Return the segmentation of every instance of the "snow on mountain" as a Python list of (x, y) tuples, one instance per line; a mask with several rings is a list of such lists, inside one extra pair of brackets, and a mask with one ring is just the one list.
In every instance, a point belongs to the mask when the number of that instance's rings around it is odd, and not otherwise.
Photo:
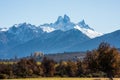
[[(72, 28), (76, 25), (74, 23), (70, 21), (70, 18), (66, 15), (63, 16), (65, 17), (59, 16), (56, 22), (55, 20), (55, 23), (47, 24), (46, 24), (39, 26), (41, 27), (45, 30), (43, 31), (48, 31), (44, 29), (48, 29), (49, 26), (50, 30), (52, 27), (52, 31), (54, 29), (55, 30), (59, 30), (66, 31), (72, 29), (74, 29)], [(47, 26), (47, 28), (43, 28), (46, 27)]]
[(112, 46), (118, 48), (120, 48), (120, 30), (119, 30), (109, 33), (103, 35), (89, 40), (82, 43), (79, 43), (75, 45), (70, 48), (67, 49), (69, 50), (76, 51), (80, 50), (83, 51), (91, 50), (97, 48), (98, 46), (101, 42), (106, 42), (110, 44)]
[(45, 27), (41, 27), (43, 31), (49, 33), (55, 30), (54, 28), (47, 26), (43, 26)]
[(83, 20), (76, 24), (70, 21), (70, 20), (69, 16), (65, 15), (63, 17), (61, 16), (58, 17), (57, 21), (54, 22), (54, 23), (39, 25), (41, 26), (37, 27), (34, 25), (28, 24), (26, 23), (16, 24), (9, 28), (1, 28), (0, 30), (1, 32), (5, 31), (4, 32), (8, 31), (8, 33), (11, 33), (17, 35), (23, 35), (21, 34), (25, 35), (26, 32), (38, 33), (44, 31), (42, 32), (46, 32), (48, 33), (52, 32), (56, 30), (60, 30), (65, 31), (72, 29), (77, 29), (81, 31), (82, 33), (86, 35), (90, 38), (94, 38), (102, 35), (102, 33), (100, 33), (96, 32), (93, 28), (89, 27), (90, 26), (86, 24), (84, 20)]
[(55, 30), (59, 30), (66, 31), (72, 29), (78, 29), (79, 30), (90, 38), (94, 38), (102, 35), (102, 33), (100, 33), (96, 32), (93, 28), (89, 27), (90, 26), (86, 24), (84, 20), (83, 20), (76, 24), (70, 21), (70, 18), (66, 15), (63, 16), (65, 17), (59, 16), (56, 22), (54, 23), (49, 24), (45, 24), (40, 26), (43, 30), (43, 31), (47, 32), (51, 32)]
[[(64, 17), (60, 16), (58, 17), (57, 21), (56, 21), (53, 23), (48, 24), (48, 23), (38, 26), (33, 25), (26, 23), (16, 24), (9, 28), (0, 28), (0, 53), (5, 53), (10, 55), (12, 54), (13, 55), (17, 54), (21, 55), (25, 55), (24, 53), (28, 53), (26, 56), (30, 53), (33, 52), (37, 51), (50, 52), (63, 52), (67, 50), (68, 48), (68, 52), (70, 50), (69, 47), (71, 47), (78, 44), (78, 43), (80, 44), (84, 42), (89, 40), (98, 36), (101, 36), (102, 34), (97, 32), (86, 24), (84, 20), (83, 20), (76, 24), (76, 23), (71, 22), (70, 18), (66, 15), (62, 16)], [(9, 54), (10, 51), (12, 51), (11, 54)], [(77, 45), (80, 46), (82, 45)], [(77, 49), (76, 47), (75, 49)], [(29, 52), (26, 52), (27, 51)], [(24, 54), (21, 54), (22, 53)]]
[(74, 28), (79, 30), (83, 33), (87, 35), (88, 37), (93, 38), (103, 35), (102, 33), (99, 33), (91, 29), (78, 26), (77, 24)]
[(34, 25), (29, 24), (25, 23), (20, 23), (22, 24), (16, 24), (9, 28), (8, 32), (10, 33), (17, 34), (21, 33), (25, 31), (28, 32), (26, 31), (30, 30), (34, 32), (38, 32), (39, 28), (38, 28)]
[(15, 41), (20, 42), (25, 42), (37, 37), (39, 37), (43, 32), (41, 28), (37, 27), (34, 25), (33, 25), (26, 23), (22, 23), (20, 24), (16, 24), (14, 25), (4, 32), (5, 36), (7, 36), (8, 41), (11, 42)]
[(3, 32), (7, 31), (9, 28), (0, 28), (0, 31)]
[(79, 30), (83, 33), (87, 35), (88, 37), (93, 38), (100, 36), (104, 35), (103, 34), (98, 32), (93, 29), (94, 28), (88, 27), (90, 26), (86, 24), (84, 20), (80, 21), (77, 25), (76, 23), (76, 27), (75, 25), (74, 28)]
[(63, 19), (60, 15), (60, 18), (59, 16), (56, 22), (52, 25), (52, 27), (58, 30), (66, 31), (72, 29), (74, 29), (72, 28), (76, 25), (74, 23), (70, 21), (70, 18), (66, 15), (64, 15)]
[(97, 32), (86, 24), (84, 20), (83, 20), (76, 24), (70, 21), (70, 18), (66, 15), (62, 16), (64, 17), (60, 16), (58, 17), (57, 21), (53, 22), (55, 23), (45, 24), (41, 25), (37, 27), (35, 25), (27, 24), (29, 23), (24, 23), (16, 24), (9, 28), (0, 28), (0, 43), (3, 44), (5, 43), (8, 47), (8, 45), (11, 46), (12, 44), (12, 47), (14, 42), (16, 43), (15, 46), (17, 43), (20, 44), (26, 42), (35, 38), (37, 38), (41, 36), (43, 36), (43, 34), (50, 33), (57, 30), (60, 30), (64, 32), (68, 31), (72, 29), (76, 29), (78, 30), (90, 38), (94, 38), (102, 35), (102, 34)]
[[(84, 42), (88, 40), (89, 40), (91, 39), (80, 31), (76, 29), (72, 29), (67, 31), (56, 30), (50, 33), (47, 33), (40, 37), (36, 38), (24, 43), (25, 44), (21, 44), (17, 46), (16, 46), (12, 49), (7, 52), (9, 52), (14, 54), (17, 53), (19, 57), (20, 56), (26, 56), (30, 54), (31, 52), (40, 51), (44, 52), (45, 53), (51, 53), (58, 52), (62, 52), (67, 51), (65, 50), (72, 46), (76, 44)], [(20, 53), (22, 52), (23, 54)]]

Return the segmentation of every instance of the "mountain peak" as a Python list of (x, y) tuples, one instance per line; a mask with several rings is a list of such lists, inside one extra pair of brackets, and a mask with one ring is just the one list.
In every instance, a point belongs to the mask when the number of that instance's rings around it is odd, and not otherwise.
[(79, 22), (79, 23), (84, 24), (85, 24), (85, 20), (84, 19)]
[(57, 20), (58, 21), (62, 21), (63, 19), (62, 15), (61, 17), (60, 15)]
[(65, 13), (64, 18), (64, 22), (70, 22), (70, 20), (69, 15), (68, 17)]
[(72, 29), (76, 29), (80, 31), (86, 35), (90, 38), (92, 38), (102, 35), (102, 34), (95, 31), (93, 31), (95, 30), (90, 27), (88, 27), (90, 26), (86, 24), (84, 19), (80, 21), (80, 22), (76, 24), (70, 21), (69, 15), (68, 17), (66, 14), (62, 17), (63, 16), (59, 16), (56, 22), (55, 23), (47, 24), (42, 25), (41, 27), (43, 30), (43, 31), (47, 32), (51, 32), (57, 30), (67, 31)]
[(59, 24), (60, 22), (65, 23), (71, 22), (70, 21), (69, 15), (68, 17), (65, 13), (64, 17), (60, 16), (58, 18), (56, 22), (56, 24)]
[(55, 23), (58, 24), (61, 22), (63, 22), (63, 17), (61, 16), (60, 15)]
[(24, 23), (16, 24), (11, 27), (12, 29), (12, 27), (19, 28), (25, 28), (23, 29), (27, 28), (26, 29), (28, 28), (35, 29), (36, 26), (25, 22)]
[(16, 24), (9, 28), (8, 31), (10, 33), (17, 34), (29, 31), (33, 31), (31, 30), (35, 31), (36, 30), (37, 32), (37, 29), (35, 25), (32, 25), (28, 23), (24, 22), (25, 23)]
[(25, 26), (27, 26), (29, 25), (25, 22), (22, 23), (13, 25), (12, 27), (16, 27), (17, 28)]
[(88, 25), (86, 24), (84, 19), (82, 20), (77, 24), (79, 25), (83, 25), (80, 27)]
[(90, 26), (86, 24), (84, 19), (78, 23), (79, 24), (76, 24), (82, 28), (84, 28), (89, 29), (94, 31), (94, 29), (90, 27), (88, 27)]

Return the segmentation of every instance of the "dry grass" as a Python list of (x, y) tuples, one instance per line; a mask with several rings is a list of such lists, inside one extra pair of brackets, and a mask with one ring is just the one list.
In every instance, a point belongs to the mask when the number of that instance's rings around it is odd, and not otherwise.
[[(112, 79), (106, 78), (23, 78), (19, 79), (8, 79), (11, 80), (110, 80)], [(113, 80), (120, 80), (120, 78), (114, 78)]]
[(0, 62), (0, 64), (13, 64), (17, 62), (15, 62)]

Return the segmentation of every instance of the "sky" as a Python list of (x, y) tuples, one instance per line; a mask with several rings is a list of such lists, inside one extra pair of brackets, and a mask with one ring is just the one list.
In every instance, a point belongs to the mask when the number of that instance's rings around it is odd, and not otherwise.
[(15, 24), (23, 23), (24, 22), (32, 24), (38, 26), (41, 24), (48, 23), (52, 23), (56, 21), (59, 15), (60, 16), (64, 16), (64, 14), (68, 15), (70, 17), (71, 21), (77, 23), (84, 19), (87, 24), (94, 29), (99, 32), (103, 33), (107, 33), (120, 29), (120, 0), (0, 0), (0, 27), (10, 27)]

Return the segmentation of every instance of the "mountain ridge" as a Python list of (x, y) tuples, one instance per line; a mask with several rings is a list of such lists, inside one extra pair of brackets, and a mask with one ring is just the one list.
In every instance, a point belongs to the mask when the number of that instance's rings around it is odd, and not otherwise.
[(0, 28), (0, 58), (10, 58), (15, 56), (22, 57), (29, 55), (37, 51), (41, 51), (45, 53), (53, 53), (62, 52), (69, 51), (67, 52), (80, 51), (84, 51), (93, 49), (97, 47), (100, 43), (100, 42), (104, 41), (108, 42), (112, 45), (118, 48), (120, 48), (119, 44), (120, 38), (120, 36), (117, 35), (120, 34), (120, 30), (106, 34), (102, 34), (97, 32), (87, 24), (86, 24), (84, 20), (80, 21), (81, 22), (75, 23), (71, 22), (70, 18), (66, 15), (63, 16), (65, 17), (59, 16), (58, 19), (53, 23), (49, 23), (51, 24), (46, 23), (42, 25), (38, 26), (37, 26), (27, 23), (16, 24), (9, 28)]

